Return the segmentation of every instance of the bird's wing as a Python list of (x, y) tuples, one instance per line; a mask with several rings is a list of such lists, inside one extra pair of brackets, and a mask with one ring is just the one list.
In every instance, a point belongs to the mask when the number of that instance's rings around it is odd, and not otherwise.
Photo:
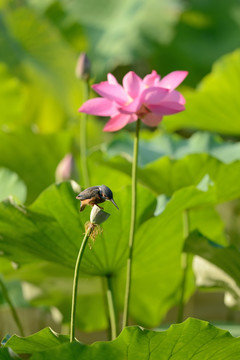
[(82, 200), (88, 199), (94, 196), (96, 196), (96, 194), (97, 194), (99, 190), (99, 186), (92, 186), (94, 187), (90, 187), (86, 189), (81, 192), (80, 193), (78, 196), (79, 199)]

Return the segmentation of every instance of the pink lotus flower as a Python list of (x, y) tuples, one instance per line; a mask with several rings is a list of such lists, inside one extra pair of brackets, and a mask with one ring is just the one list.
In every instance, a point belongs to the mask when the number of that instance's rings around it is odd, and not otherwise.
[(161, 79), (154, 69), (152, 73), (146, 76), (142, 79), (132, 71), (128, 72), (123, 79), (123, 86), (118, 83), (116, 79), (112, 74), (108, 73), (108, 80), (91, 86), (101, 97), (88, 100), (80, 107), (79, 112), (83, 112), (88, 114), (100, 116), (110, 116), (111, 118), (104, 127), (104, 131), (116, 131), (133, 122), (140, 118), (140, 120), (149, 126), (157, 126), (161, 121), (164, 115), (171, 115), (185, 110), (185, 99), (175, 88), (184, 80), (188, 73), (187, 71), (174, 71)]

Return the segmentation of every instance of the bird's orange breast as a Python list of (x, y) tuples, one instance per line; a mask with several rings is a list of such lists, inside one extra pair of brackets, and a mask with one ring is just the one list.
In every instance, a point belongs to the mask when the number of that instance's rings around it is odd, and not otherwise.
[(81, 204), (84, 205), (92, 205), (97, 204), (105, 201), (98, 196), (95, 196), (97, 197), (93, 197), (88, 199), (81, 200)]

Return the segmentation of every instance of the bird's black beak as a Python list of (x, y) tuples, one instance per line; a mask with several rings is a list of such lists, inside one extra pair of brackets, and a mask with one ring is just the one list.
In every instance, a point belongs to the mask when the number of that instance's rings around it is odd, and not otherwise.
[(114, 200), (112, 199), (110, 199), (110, 200), (118, 210), (119, 210), (119, 209)]

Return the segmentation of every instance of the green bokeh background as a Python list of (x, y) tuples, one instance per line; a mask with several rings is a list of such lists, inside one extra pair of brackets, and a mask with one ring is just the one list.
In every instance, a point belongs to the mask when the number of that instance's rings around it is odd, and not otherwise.
[[(237, 284), (240, 227), (238, 223), (240, 186), (239, 180), (240, 162), (240, 4), (238, 0), (144, 0), (91, 0), (85, 1), (71, 0), (0, 0), (0, 201), (0, 271), (16, 307), (23, 307), (22, 294), (26, 284), (36, 287), (40, 291), (26, 299), (23, 306), (48, 311), (54, 307), (61, 311), (62, 319), (60, 325), (69, 323), (72, 274), (79, 244), (89, 212), (80, 216), (74, 191), (69, 182), (55, 185), (55, 169), (66, 154), (72, 153), (76, 169), (70, 176), (82, 186), (79, 139), (81, 115), (77, 111), (83, 101), (84, 83), (75, 77), (75, 67), (80, 52), (86, 52), (91, 62), (91, 83), (105, 80), (109, 71), (121, 81), (126, 72), (132, 70), (143, 76), (155, 69), (162, 77), (173, 70), (186, 70), (190, 73), (180, 88), (186, 99), (186, 111), (165, 118), (157, 130), (142, 126), (139, 157), (139, 201), (132, 297), (130, 307), (131, 322), (150, 327), (159, 326), (170, 309), (178, 303), (181, 278), (181, 255), (184, 244), (182, 214), (186, 209), (189, 213), (191, 231), (198, 230), (198, 236), (192, 235), (185, 250), (216, 263), (205, 252), (211, 249), (203, 246), (199, 238), (221, 244), (223, 253), (234, 266), (229, 270), (221, 259), (217, 263)], [(106, 183), (113, 191), (121, 212), (106, 204), (111, 216), (92, 249), (88, 249), (82, 269), (79, 290), (78, 328), (84, 332), (106, 330), (108, 326), (104, 289), (106, 276), (112, 275), (118, 310), (122, 312), (130, 207), (131, 164), (134, 124), (130, 125), (119, 133), (109, 134), (102, 131), (106, 120), (89, 117), (87, 124), (88, 165), (91, 185)], [(232, 290), (238, 308), (239, 292), (227, 283), (216, 281), (210, 289)], [(193, 273), (190, 268), (185, 301), (196, 291)], [(15, 281), (20, 284), (17, 297), (10, 284)], [(1, 307), (4, 311), (7, 302), (1, 297)], [(231, 317), (237, 319), (237, 310)], [(229, 245), (233, 246), (229, 256)]]

